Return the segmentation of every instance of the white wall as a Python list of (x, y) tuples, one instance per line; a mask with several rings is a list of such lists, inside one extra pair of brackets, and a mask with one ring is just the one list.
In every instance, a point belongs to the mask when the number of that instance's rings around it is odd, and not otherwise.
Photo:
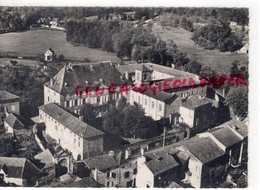
[[(146, 115), (151, 117), (155, 120), (158, 120), (162, 118), (162, 117), (166, 117), (165, 114), (165, 110), (166, 108), (165, 103), (148, 96), (147, 96), (144, 94), (131, 90), (130, 93), (130, 101), (129, 101), (132, 106), (134, 103), (135, 102), (141, 105), (144, 109)], [(161, 111), (159, 110), (159, 106), (161, 106)], [(154, 104), (154, 107), (152, 107), (152, 104)]]
[(67, 149), (72, 152), (73, 158), (76, 159), (80, 153), (82, 159), (83, 157), (83, 138), (74, 133), (67, 128), (56, 121), (50, 116), (44, 113), (43, 111), (39, 110), (39, 116), (40, 122), (44, 122), (46, 126), (46, 134), (50, 136), (56, 140), (62, 147), (62, 148)]
[(182, 119), (183, 117), (183, 122), (190, 126), (190, 128), (192, 128), (194, 123), (194, 110), (189, 109), (182, 106), (180, 108), (180, 112)]
[(198, 161), (195, 159), (193, 159), (192, 156), (189, 160), (188, 166), (189, 170), (192, 174), (190, 177), (190, 181), (192, 186), (196, 188), (200, 188), (201, 187), (201, 183), (202, 169), (202, 164)]
[(150, 170), (146, 165), (147, 164), (144, 164), (139, 167), (138, 168), (136, 178), (136, 187), (139, 188), (147, 188), (147, 186), (148, 184), (150, 188), (153, 188), (154, 186), (154, 176), (152, 172)]

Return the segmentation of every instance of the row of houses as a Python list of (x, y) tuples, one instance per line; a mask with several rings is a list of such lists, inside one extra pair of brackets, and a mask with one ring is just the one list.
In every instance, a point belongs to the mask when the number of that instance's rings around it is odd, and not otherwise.
[(163, 147), (149, 151), (149, 147), (140, 146), (140, 150), (139, 154), (131, 154), (131, 149), (127, 149), (123, 151), (116, 152), (112, 151), (106, 154), (78, 161), (75, 171), (77, 175), (83, 178), (88, 177), (92, 178), (101, 185), (107, 187), (135, 187), (142, 188), (165, 187), (194, 187), (198, 188), (209, 187), (214, 187), (215, 182), (222, 182), (226, 179), (229, 167), (236, 167), (247, 160), (247, 145), (248, 139), (247, 135), (248, 131), (247, 125), (241, 122), (235, 120), (231, 120), (207, 132), (198, 135), (189, 139)]

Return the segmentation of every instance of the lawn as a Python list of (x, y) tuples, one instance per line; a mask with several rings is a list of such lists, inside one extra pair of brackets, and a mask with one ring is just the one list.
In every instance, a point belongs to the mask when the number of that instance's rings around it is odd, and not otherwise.
[(167, 26), (162, 26), (156, 22), (156, 23), (153, 24), (153, 34), (160, 37), (164, 40), (167, 41), (168, 39), (172, 39), (177, 45), (180, 50), (181, 51), (187, 53), (190, 58), (198, 61), (204, 65), (210, 67), (216, 71), (224, 73), (229, 73), (233, 61), (239, 61), (242, 65), (248, 62), (248, 55), (244, 54), (234, 53), (227, 52), (229, 53), (223, 53), (217, 50), (204, 50), (204, 49), (197, 46), (196, 46), (195, 42), (191, 40), (192, 32), (190, 32), (181, 28), (171, 27)]
[(58, 54), (63, 54), (66, 58), (79, 60), (83, 60), (86, 58), (92, 61), (96, 61), (111, 60), (115, 62), (119, 61), (119, 58), (113, 53), (108, 52), (97, 49), (88, 48), (84, 46), (76, 46), (67, 42), (66, 39), (66, 35), (64, 31), (48, 30), (38, 29), (36, 30), (31, 30), (23, 32), (19, 32), (0, 34), (0, 52), (8, 52), (16, 54), (21, 56), (25, 55), (32, 56), (44, 53), (48, 48), (52, 48)]

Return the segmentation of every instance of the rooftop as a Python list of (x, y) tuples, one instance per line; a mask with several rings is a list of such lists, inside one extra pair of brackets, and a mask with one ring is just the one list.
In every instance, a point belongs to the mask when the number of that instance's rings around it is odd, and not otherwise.
[(124, 80), (123, 82), (121, 78), (121, 73), (110, 63), (112, 62), (99, 62), (95, 63), (81, 63), (65, 65), (53, 78), (53, 85), (49, 82), (44, 85), (47, 86), (57, 92), (63, 94), (74, 94), (76, 86), (78, 85), (84, 88), (88, 84), (92, 84), (99, 83), (104, 85), (109, 86), (113, 83), (114, 84), (119, 85), (123, 84)]
[(183, 107), (191, 109), (195, 109), (195, 108), (205, 105), (210, 104), (214, 101), (210, 99), (202, 96), (201, 97), (194, 95), (189, 97), (182, 103), (182, 105)]
[(0, 90), (0, 102), (5, 101), (17, 99), (19, 99), (19, 96), (17, 96), (11, 93), (4, 90)]
[(210, 137), (199, 137), (201, 138), (194, 137), (196, 138), (192, 138), (186, 141), (181, 145), (184, 147), (197, 159), (202, 163), (204, 163), (204, 164), (214, 160), (226, 154), (225, 153)]
[(226, 147), (231, 147), (233, 145), (238, 143), (242, 141), (242, 138), (237, 135), (233, 130), (226, 126), (219, 128), (211, 132), (212, 135), (222, 144)]
[[(0, 157), (0, 167), (2, 167), (6, 166), (6, 170), (5, 172), (7, 173), (8, 177), (19, 178), (25, 178), (31, 175), (36, 175), (39, 171), (39, 169), (32, 163), (27, 159), (26, 158), (10, 157)], [(37, 171), (37, 173), (34, 172)]]
[(142, 63), (140, 64), (135, 64), (121, 65), (117, 66), (117, 68), (122, 74), (126, 72), (126, 71), (130, 73), (134, 73), (136, 69), (138, 70), (142, 70), (144, 65), (146, 69), (163, 73), (174, 76), (175, 77), (191, 76), (196, 77), (197, 75), (190, 73), (179, 70), (172, 68), (156, 64), (152, 63)]
[(36, 155), (35, 156), (34, 158), (44, 164), (44, 168), (46, 168), (53, 165), (54, 164), (53, 160), (53, 156), (49, 150), (50, 149), (47, 149), (42, 152)]
[(86, 160), (83, 160), (90, 170), (95, 168), (99, 170), (106, 170), (112, 168), (113, 168), (119, 165), (119, 163), (115, 157), (116, 156), (108, 155), (110, 154), (106, 154), (98, 156), (97, 156), (85, 159)]
[(50, 103), (39, 107), (39, 111), (40, 110), (46, 113), (54, 119), (65, 127), (72, 131), (74, 133), (82, 137), (87, 138), (88, 138), (105, 134), (101, 131), (83, 122), (79, 119), (63, 109), (57, 105), (52, 103)]
[(149, 89), (149, 90), (146, 91), (142, 94), (148, 95), (146, 96), (151, 97), (157, 100), (164, 102), (168, 104), (172, 103), (177, 97), (178, 99), (178, 96), (176, 94), (164, 92), (165, 91), (156, 90), (156, 91), (155, 95), (153, 91)]
[(157, 175), (162, 173), (166, 171), (176, 167), (180, 165), (179, 164), (175, 158), (177, 157), (175, 156), (178, 152), (178, 150), (172, 149), (169, 150), (171, 151), (165, 151), (165, 150), (153, 152), (154, 153), (146, 154), (145, 156), (147, 160), (146, 164), (148, 168), (152, 171), (154, 175)]
[(23, 117), (17, 114), (11, 113), (9, 114), (8, 115), (5, 119), (4, 119), (7, 124), (14, 129), (19, 130), (19, 129), (23, 129), (25, 126), (25, 122)]

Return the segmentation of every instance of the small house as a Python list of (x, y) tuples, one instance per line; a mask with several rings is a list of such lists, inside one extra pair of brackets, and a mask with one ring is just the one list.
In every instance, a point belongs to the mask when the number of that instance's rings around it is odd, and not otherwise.
[(52, 48), (49, 48), (44, 54), (44, 60), (48, 62), (51, 61), (53, 61), (54, 60), (55, 52)]

